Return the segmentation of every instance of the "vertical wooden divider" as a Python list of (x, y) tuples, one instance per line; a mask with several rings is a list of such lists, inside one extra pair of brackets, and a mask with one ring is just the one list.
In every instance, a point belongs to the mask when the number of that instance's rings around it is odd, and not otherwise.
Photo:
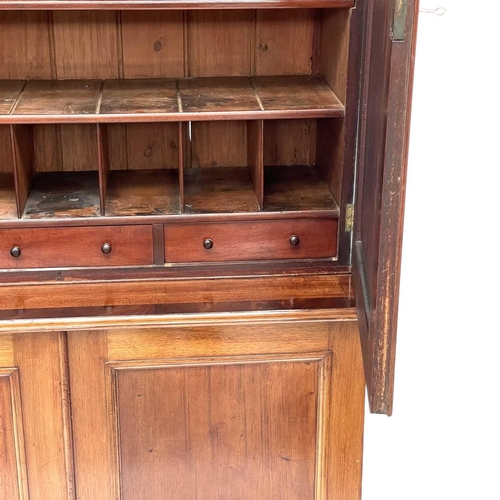
[(179, 141), (180, 145), (179, 150), (179, 160), (182, 154), (182, 161), (180, 161), (180, 165), (182, 165), (182, 180), (181, 203), (182, 204), (181, 209), (182, 213), (185, 213), (185, 181), (184, 170), (192, 167), (192, 141), (189, 135), (189, 130), (190, 122), (181, 122), (179, 130)]
[(185, 130), (184, 123), (180, 122), (178, 124), (178, 175), (179, 179), (180, 201), (180, 207), (181, 213), (184, 213), (185, 206), (184, 185), (184, 171), (185, 149), (184, 140)]
[(15, 179), (15, 187), (18, 219), (22, 217), (26, 204), (29, 195), (31, 182), (34, 174), (34, 152), (33, 129), (33, 125), (11, 125), (10, 127)]
[(260, 210), (263, 211), (264, 195), (264, 120), (256, 120), (254, 121), (249, 121), (247, 125), (247, 142), (248, 164)]
[(109, 149), (108, 142), (108, 130), (106, 125), (101, 124), (97, 124), (97, 135), (98, 157), (99, 188), (100, 200), (100, 208), (101, 216), (105, 215), (106, 200), (107, 192), (107, 187), (110, 169)]

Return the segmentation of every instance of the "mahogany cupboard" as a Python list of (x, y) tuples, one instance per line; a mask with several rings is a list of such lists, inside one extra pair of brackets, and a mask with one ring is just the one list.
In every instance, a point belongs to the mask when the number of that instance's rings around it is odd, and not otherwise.
[(277, 499), (360, 499), (364, 397), (365, 385), (372, 413), (392, 413), (395, 340), (406, 161), (417, 3), (409, 0), (0, 0), (0, 498), (39, 500), (79, 499), (272, 500)]

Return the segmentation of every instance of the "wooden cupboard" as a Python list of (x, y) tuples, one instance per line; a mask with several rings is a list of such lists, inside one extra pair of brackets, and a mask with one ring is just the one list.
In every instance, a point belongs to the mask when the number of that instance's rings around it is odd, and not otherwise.
[(364, 397), (365, 386), (372, 413), (392, 413), (398, 289), (417, 1), (405, 0), (0, 0), (0, 378), (0, 498), (11, 499), (292, 499), (360, 499)]

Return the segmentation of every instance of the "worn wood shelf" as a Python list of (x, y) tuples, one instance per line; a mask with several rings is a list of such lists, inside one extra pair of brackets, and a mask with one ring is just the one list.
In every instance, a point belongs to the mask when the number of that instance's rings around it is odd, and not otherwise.
[(300, 165), (290, 166), (273, 166), (265, 168), (264, 183), (264, 210), (276, 212), (294, 210), (298, 211), (321, 210), (334, 210), (338, 209), (337, 203), (324, 180), (318, 166)]
[(96, 217), (100, 215), (99, 187), (98, 173), (93, 171), (86, 172), (49, 172), (39, 173), (34, 176), (24, 212), (23, 218), (30, 219), (88, 217)]
[(321, 76), (315, 75), (297, 76), (184, 78), (178, 79), (80, 80), (62, 80), (0, 81), (0, 123), (13, 124), (68, 123), (103, 123), (222, 120), (342, 117), (346, 109)]
[(0, 10), (131, 10), (151, 10), (228, 9), (305, 8), (349, 8), (355, 5), (354, 0), (245, 0), (241, 1), (235, 0), (218, 0), (212, 1), (192, 0), (65, 0), (1, 0), (0, 5)]
[(206, 167), (186, 169), (184, 173), (185, 193), (185, 212), (189, 214), (214, 213), (258, 212), (260, 208), (251, 177), (250, 169), (245, 167)]
[(178, 171), (171, 169), (161, 170), (114, 171), (110, 172), (107, 188), (105, 212), (107, 216), (133, 216), (177, 214), (181, 213), (181, 204)]

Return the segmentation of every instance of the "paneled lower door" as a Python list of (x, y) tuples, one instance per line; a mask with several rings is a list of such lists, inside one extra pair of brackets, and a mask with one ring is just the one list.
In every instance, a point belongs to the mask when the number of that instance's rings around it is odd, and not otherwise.
[(280, 498), (291, 500), (359, 499), (363, 413), (363, 379), (356, 326), (353, 322), (332, 323), (246, 326), (216, 325), (197, 327), (77, 332), (68, 334), (76, 481), (76, 494), (79, 499), (164, 500), (272, 500)]

